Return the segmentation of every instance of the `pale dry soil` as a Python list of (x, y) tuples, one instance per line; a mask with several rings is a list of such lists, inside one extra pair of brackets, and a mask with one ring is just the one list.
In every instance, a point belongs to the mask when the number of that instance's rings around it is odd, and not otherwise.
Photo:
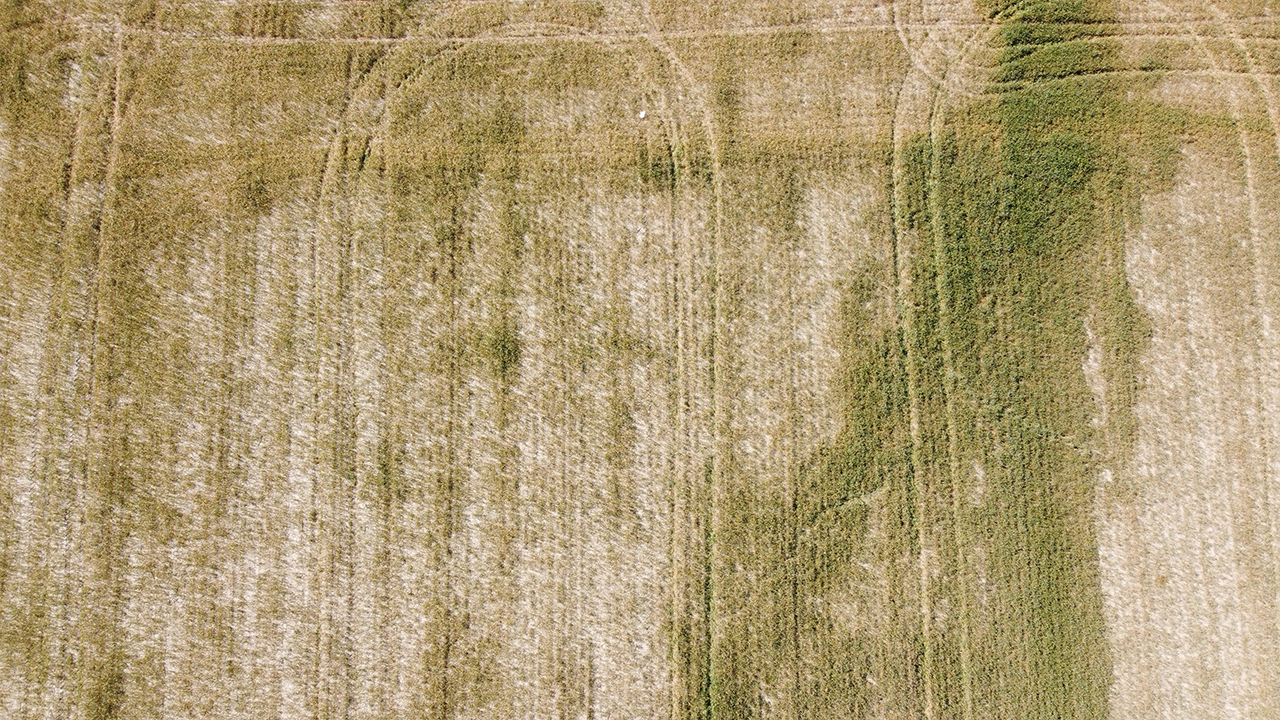
[[(1119, 220), (1121, 286), (1146, 323), (1131, 378), (1110, 348), (1106, 317), (1034, 318), (1075, 333), (1066, 343), (1018, 349), (1068, 373), (1082, 389), (1021, 456), (980, 417), (974, 378), (956, 376), (965, 341), (930, 329), (943, 312), (932, 235), (910, 214), (913, 147), (938, 147), (991, 90), (1003, 19), (967, 2), (219, 2), (6, 2), (0, 123), (0, 718), (961, 718), (1084, 717), (1062, 685), (1105, 688), (1101, 716), (1203, 720), (1280, 717), (1280, 135), (1280, 23), (1274, 3), (1134, 2), (1107, 8), (1111, 36), (1050, 45), (1049, 54), (1114, 43), (1114, 74), (1134, 77), (1131, 93), (1195, 118), (1176, 134), (1172, 176), (1133, 191), (1134, 208)], [(1084, 507), (1063, 509), (1071, 538), (1090, 537), (1084, 570), (1019, 566), (1038, 545), (1017, 497), (1081, 475), (1091, 482)], [(1079, 604), (1105, 618), (1105, 634), (1041, 626), (1025, 603), (1048, 583), (1094, 582)], [(1001, 329), (1009, 307), (987, 297), (975, 311)], [(1123, 382), (1137, 388), (1128, 406), (1115, 401)], [(1083, 646), (1039, 648), (1042, 635)]]

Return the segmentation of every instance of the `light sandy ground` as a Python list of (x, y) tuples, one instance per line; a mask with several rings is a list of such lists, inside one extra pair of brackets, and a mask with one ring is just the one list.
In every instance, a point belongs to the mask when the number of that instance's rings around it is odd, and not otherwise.
[[(1114, 714), (1120, 718), (1269, 718), (1280, 712), (1280, 602), (1277, 563), (1275, 352), (1268, 318), (1275, 312), (1274, 275), (1277, 244), (1275, 206), (1251, 196), (1264, 190), (1246, 181), (1240, 138), (1227, 135), (1187, 147), (1175, 188), (1143, 201), (1141, 227), (1132, 228), (1125, 265), (1139, 305), (1152, 323), (1152, 342), (1143, 357), (1142, 386), (1136, 408), (1139, 430), (1132, 457), (1125, 467), (1103, 470), (1099, 541), (1115, 658)], [(1262, 135), (1249, 138), (1254, 163), (1264, 164), (1269, 187), (1276, 167)], [(1183, 87), (1183, 97), (1205, 97), (1193, 88)]]

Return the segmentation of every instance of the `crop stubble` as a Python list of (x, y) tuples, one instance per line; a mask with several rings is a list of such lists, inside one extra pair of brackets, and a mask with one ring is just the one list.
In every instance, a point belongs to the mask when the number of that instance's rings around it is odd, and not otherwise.
[(1185, 717), (1266, 716), (1275, 710), (1277, 532), (1274, 499), (1273, 200), (1277, 175), (1272, 43), (1234, 7), (785, 3), (203, 3), (25, 4), (4, 5), (3, 328), (0, 608), (6, 714), (105, 718), (158, 716), (701, 717), (1129, 717), (1151, 707)]

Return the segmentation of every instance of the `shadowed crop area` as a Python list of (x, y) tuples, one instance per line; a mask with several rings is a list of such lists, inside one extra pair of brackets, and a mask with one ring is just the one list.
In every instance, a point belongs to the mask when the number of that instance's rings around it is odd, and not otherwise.
[(1009, 719), (1277, 718), (1280, 708), (1280, 266), (1280, 18), (1273, 2), (1168, 1), (552, 0), (0, 0), (0, 718), (124, 718)]

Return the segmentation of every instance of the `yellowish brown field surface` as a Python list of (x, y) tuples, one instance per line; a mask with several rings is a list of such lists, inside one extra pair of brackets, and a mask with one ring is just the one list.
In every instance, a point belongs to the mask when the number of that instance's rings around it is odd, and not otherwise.
[(1280, 716), (1280, 80), (1280, 8), (1268, 0), (982, 0), (978, 2), (462, 0), (1, 0), (0, 49), (0, 718), (581, 718), (1270, 719)]

